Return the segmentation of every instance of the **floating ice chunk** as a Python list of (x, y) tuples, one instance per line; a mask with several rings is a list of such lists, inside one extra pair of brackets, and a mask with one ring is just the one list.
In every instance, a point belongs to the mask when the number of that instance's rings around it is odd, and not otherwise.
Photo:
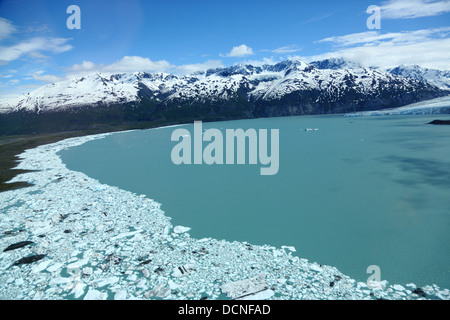
[(282, 256), (285, 252), (281, 250), (273, 250), (273, 256), (276, 258)]
[(46, 269), (51, 262), (52, 264), (52, 260), (48, 260), (43, 262), (33, 267), (32, 270), (33, 273), (38, 273)]
[(94, 289), (90, 288), (88, 292), (84, 298), (83, 300), (106, 300), (107, 296), (107, 293), (104, 293)]
[(33, 298), (33, 300), (42, 300), (44, 293), (45, 292), (39, 291), (37, 292), (36, 293)]
[[(373, 290), (383, 290), (386, 286), (387, 281), (375, 281), (371, 280), (373, 281), (368, 281), (367, 286), (369, 288)], [(402, 288), (404, 289), (403, 286)]]
[(181, 277), (183, 274), (183, 272), (178, 269), (180, 268), (174, 268), (173, 274), (171, 274), (175, 277)]
[(397, 285), (393, 285), (392, 288), (397, 291), (406, 291), (406, 290), (403, 286), (399, 285), (395, 284)]
[(168, 283), (168, 285), (171, 290), (175, 290), (179, 288), (179, 284), (178, 286), (175, 282), (172, 281), (174, 280), (169, 280)]
[[(230, 282), (222, 285), (221, 289), (223, 293), (227, 294), (227, 296), (233, 299), (241, 299), (245, 298), (252, 299), (256, 299), (257, 294), (262, 292), (267, 291), (268, 287), (265, 280), (265, 274), (262, 274), (250, 279), (241, 280), (234, 282)], [(260, 295), (263, 297), (271, 296), (269, 292)]]
[(114, 300), (126, 300), (127, 298), (127, 292), (124, 290), (119, 290), (114, 296)]
[(58, 270), (64, 265), (61, 263), (56, 263), (47, 268), (48, 273), (49, 272), (53, 272)]
[(251, 295), (242, 297), (243, 298), (237, 298), (240, 300), (264, 300), (269, 299), (274, 295), (274, 291), (268, 289), (263, 291), (262, 291)]
[(70, 293), (74, 294), (75, 299), (77, 299), (81, 297), (84, 293), (84, 289), (86, 285), (87, 284), (85, 284), (81, 282), (77, 282)]
[(119, 281), (119, 278), (115, 276), (111, 276), (113, 277), (110, 277), (98, 280), (97, 283), (98, 287), (101, 287), (99, 288), (109, 285), (111, 285)]
[(56, 277), (58, 278), (54, 278), (50, 280), (49, 284), (50, 286), (55, 285), (66, 284), (70, 282), (70, 278), (62, 277)]
[(148, 269), (142, 269), (141, 271), (144, 277), (149, 277), (150, 275), (150, 273)]
[(94, 270), (90, 267), (85, 267), (82, 269), (82, 273), (84, 276), (88, 276), (92, 275), (93, 271)]
[(358, 281), (357, 286), (358, 289), (362, 287), (364, 288), (367, 287), (367, 284), (363, 282), (359, 282)]
[(148, 297), (156, 297), (163, 298), (167, 297), (170, 293), (170, 289), (168, 286), (167, 288), (165, 284), (159, 284), (151, 290), (145, 294)]
[(283, 246), (280, 248), (285, 249), (286, 249), (292, 252), (296, 252), (296, 251), (295, 247), (291, 246)]
[(323, 268), (314, 263), (310, 265), (310, 269), (317, 272), (322, 272), (323, 270)]
[(43, 226), (45, 227), (38, 228), (31, 232), (36, 235), (47, 234), (52, 233), (50, 232), (53, 228), (53, 226), (49, 224), (50, 225)]
[(187, 232), (192, 228), (181, 226), (178, 226), (174, 227), (174, 233), (177, 233), (178, 234)]
[(82, 267), (83, 266), (88, 263), (89, 259), (90, 258), (84, 258), (68, 265), (67, 268), (68, 269), (78, 269)]
[(187, 274), (193, 270), (193, 267), (190, 265), (188, 264), (186, 265), (174, 268), (172, 276), (177, 278), (183, 276)]
[(125, 233), (121, 233), (118, 235), (111, 238), (112, 241), (123, 238), (133, 236), (143, 231), (139, 230), (136, 230), (136, 231), (127, 232)]
[(143, 280), (140, 280), (138, 284), (135, 286), (138, 288), (145, 288), (147, 283), (146, 279), (141, 279)]
[(448, 297), (445, 297), (445, 296), (440, 293), (442, 292), (438, 292), (437, 294), (436, 292), (436, 297), (437, 297), (442, 300), (448, 300)]

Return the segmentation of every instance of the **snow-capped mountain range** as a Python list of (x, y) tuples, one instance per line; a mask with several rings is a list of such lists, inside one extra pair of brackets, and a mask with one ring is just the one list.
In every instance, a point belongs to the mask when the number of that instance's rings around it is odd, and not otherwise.
[[(181, 76), (165, 73), (147, 73), (143, 72), (115, 74), (97, 73), (44, 86), (15, 99), (0, 102), (0, 114), (7, 115), (22, 113), (31, 114), (42, 114), (58, 112), (86, 112), (90, 110), (99, 114), (113, 113), (120, 118), (133, 118), (133, 121), (162, 119), (179, 121), (191, 119), (226, 119), (332, 113), (343, 113), (383, 109), (397, 107), (450, 94), (445, 79), (449, 80), (448, 73), (436, 73), (427, 69), (413, 68), (414, 72), (402, 71), (398, 68), (386, 71), (362, 67), (358, 64), (344, 59), (329, 59), (310, 63), (291, 60), (259, 66), (247, 65), (238, 65)], [(138, 118), (130, 114), (139, 112)]]
[[(373, 97), (385, 90), (402, 91), (406, 92), (424, 90), (433, 92), (438, 90), (432, 86), (438, 83), (440, 88), (450, 89), (450, 72), (445, 73), (437, 70), (422, 69), (416, 66), (410, 67), (403, 66), (383, 72), (379, 70), (364, 68), (358, 64), (342, 59), (328, 59), (309, 64), (301, 61), (286, 61), (273, 65), (265, 65), (258, 67), (250, 65), (242, 65), (212, 70), (184, 76), (162, 73), (151, 74), (142, 72), (118, 74), (95, 73), (87, 76), (43, 86), (23, 96), (0, 103), (0, 112), (26, 111), (45, 112), (83, 106), (108, 105), (122, 103), (139, 102), (144, 98), (153, 100), (158, 103), (166, 103), (175, 102), (181, 105), (186, 102), (212, 103), (231, 99), (239, 95), (250, 102), (259, 101), (275, 101), (297, 92), (306, 92), (317, 91), (316, 103), (337, 101), (350, 92), (357, 94), (360, 100), (365, 96)], [(430, 85), (426, 85), (427, 80)]]

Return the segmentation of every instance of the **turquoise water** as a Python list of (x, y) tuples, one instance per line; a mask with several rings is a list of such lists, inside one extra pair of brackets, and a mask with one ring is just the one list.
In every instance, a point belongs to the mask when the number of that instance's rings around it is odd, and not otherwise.
[[(145, 195), (163, 204), (162, 208), (175, 225), (190, 226), (192, 237), (211, 237), (233, 241), (247, 241), (254, 244), (287, 245), (296, 247), (296, 255), (323, 264), (332, 265), (353, 278), (365, 282), (370, 274), (365, 274), (368, 266), (379, 265), (382, 279), (393, 283), (406, 284), (414, 281), (417, 285), (434, 284), (450, 289), (450, 127), (425, 125), (436, 116), (406, 116), (351, 118), (340, 116), (315, 116), (246, 120), (203, 124), (204, 129), (250, 128), (280, 129), (280, 169), (276, 176), (263, 176), (259, 175), (260, 165), (174, 165), (171, 160), (171, 151), (176, 142), (171, 142), (170, 137), (176, 127), (120, 133), (60, 152), (69, 169), (83, 172), (101, 182)], [(305, 132), (304, 128), (319, 128), (319, 131)], [(183, 126), (193, 132), (193, 124)], [(439, 116), (446, 120), (450, 116)]]

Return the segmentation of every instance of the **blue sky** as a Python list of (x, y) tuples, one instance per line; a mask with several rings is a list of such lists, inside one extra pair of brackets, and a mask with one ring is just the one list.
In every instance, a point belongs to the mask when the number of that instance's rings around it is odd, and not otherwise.
[[(139, 0), (117, 1), (88, 0), (84, 1), (24, 0), (0, 0), (0, 98), (28, 92), (41, 85), (94, 72), (131, 72), (135, 71), (185, 73), (240, 63), (272, 63), (287, 59), (301, 59), (307, 61), (337, 56), (342, 56), (367, 66), (390, 67), (402, 64), (417, 64), (430, 68), (450, 69), (450, 0), (412, 0), (288, 1), (284, 0), (272, 1), (260, 0), (196, 1), (192, 0), (172, 1), (157, 1)], [(366, 11), (371, 4), (381, 8), (381, 29), (368, 30), (366, 22), (370, 15)], [(66, 11), (70, 5), (77, 5), (81, 10), (81, 30), (68, 29), (66, 23), (70, 15)]]

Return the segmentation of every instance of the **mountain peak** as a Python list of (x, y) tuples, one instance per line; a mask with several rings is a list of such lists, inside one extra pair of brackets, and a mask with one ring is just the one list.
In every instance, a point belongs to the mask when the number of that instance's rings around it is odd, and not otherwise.
[(344, 69), (359, 69), (363, 68), (359, 63), (340, 57), (336, 57), (338, 58), (330, 58), (318, 61), (311, 62), (311, 65), (319, 69), (329, 69), (333, 70)]
[(298, 71), (308, 71), (312, 69), (311, 65), (303, 61), (297, 60), (285, 60), (271, 65), (267, 64), (263, 66), (263, 69), (267, 71), (276, 72)]
[(449, 90), (450, 88), (450, 71), (440, 71), (442, 70), (424, 68), (417, 65), (400, 65), (400, 66), (390, 69), (385, 70), (392, 74), (403, 77), (420, 81), (427, 82), (436, 86), (442, 89)]

